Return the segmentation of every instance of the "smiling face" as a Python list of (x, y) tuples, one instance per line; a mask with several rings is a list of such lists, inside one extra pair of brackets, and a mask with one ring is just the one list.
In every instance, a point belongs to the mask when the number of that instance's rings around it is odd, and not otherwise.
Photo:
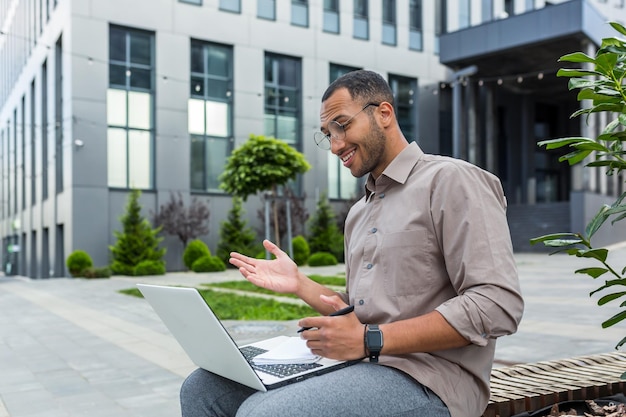
[(366, 103), (355, 102), (346, 88), (341, 88), (336, 91), (322, 103), (320, 115), (321, 127), (322, 132), (328, 134), (328, 122), (335, 121), (342, 124), (355, 116), (345, 127), (345, 137), (341, 139), (333, 138), (331, 142), (331, 151), (341, 159), (344, 166), (350, 170), (353, 176), (360, 177), (371, 172), (377, 178), (388, 164), (386, 153), (386, 138), (384, 130), (378, 125), (376, 114), (378, 107), (371, 106), (358, 114)]

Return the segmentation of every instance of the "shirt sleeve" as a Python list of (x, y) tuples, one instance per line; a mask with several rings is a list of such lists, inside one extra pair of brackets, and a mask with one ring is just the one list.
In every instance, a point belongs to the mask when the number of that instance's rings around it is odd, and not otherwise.
[(448, 275), (457, 295), (436, 308), (457, 331), (472, 343), (481, 346), (486, 345), (489, 339), (513, 333), (517, 330), (523, 311), (523, 303), (506, 215), (506, 200), (498, 177), (468, 163), (448, 163), (434, 178), (431, 194), (431, 214), (439, 246), (444, 258)]

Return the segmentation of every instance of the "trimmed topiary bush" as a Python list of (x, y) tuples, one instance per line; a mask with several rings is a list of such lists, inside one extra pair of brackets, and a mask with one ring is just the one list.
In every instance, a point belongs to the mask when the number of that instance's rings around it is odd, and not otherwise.
[(82, 271), (81, 276), (87, 278), (110, 278), (112, 274), (110, 267), (91, 267), (87, 268)]
[(199, 258), (193, 263), (192, 268), (193, 272), (217, 272), (226, 270), (226, 266), (224, 262), (217, 256), (206, 255)]
[(183, 256), (183, 261), (185, 265), (188, 269), (192, 269), (194, 262), (200, 258), (206, 256), (211, 256), (210, 250), (206, 244), (202, 241), (198, 239), (190, 241), (185, 250)]
[(307, 262), (310, 255), (310, 248), (308, 243), (304, 237), (300, 235), (297, 236), (292, 239), (293, 258), (294, 262), (299, 266), (305, 265)]
[(326, 252), (318, 252), (311, 255), (308, 260), (308, 266), (324, 266), (337, 265), (338, 263), (337, 258), (333, 254)]
[(76, 250), (68, 256), (66, 261), (66, 265), (70, 273), (74, 277), (79, 277), (85, 269), (92, 267), (93, 263), (92, 259), (88, 253), (82, 250)]
[(141, 262), (137, 264), (133, 271), (133, 276), (156, 275), (164, 275), (166, 271), (164, 263), (161, 261), (153, 261), (147, 260)]

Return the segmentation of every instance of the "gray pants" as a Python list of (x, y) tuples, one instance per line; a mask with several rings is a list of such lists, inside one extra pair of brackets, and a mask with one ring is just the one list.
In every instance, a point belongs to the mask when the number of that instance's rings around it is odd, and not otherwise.
[(361, 363), (263, 393), (246, 387), (198, 368), (183, 383), (180, 396), (183, 417), (227, 416), (248, 417), (274, 417), (295, 416), (304, 417), (325, 416), (345, 416), (450, 417), (449, 411), (437, 395), (402, 372), (389, 367), (366, 363)]

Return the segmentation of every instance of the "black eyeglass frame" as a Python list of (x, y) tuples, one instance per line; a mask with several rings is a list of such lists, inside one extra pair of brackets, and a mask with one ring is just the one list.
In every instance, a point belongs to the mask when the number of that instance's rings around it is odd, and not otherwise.
[[(334, 137), (335, 140), (345, 138), (345, 127), (358, 115), (371, 106), (379, 107), (381, 103), (369, 102), (360, 110), (343, 123), (340, 123), (335, 120), (331, 121), (328, 125), (328, 129), (329, 133), (325, 134), (320, 131), (314, 132), (314, 140), (317, 146), (322, 149), (327, 150), (331, 149), (331, 141)], [(336, 130), (334, 129), (339, 129), (334, 132), (332, 130)], [(336, 126), (332, 128), (331, 130), (331, 126)]]

